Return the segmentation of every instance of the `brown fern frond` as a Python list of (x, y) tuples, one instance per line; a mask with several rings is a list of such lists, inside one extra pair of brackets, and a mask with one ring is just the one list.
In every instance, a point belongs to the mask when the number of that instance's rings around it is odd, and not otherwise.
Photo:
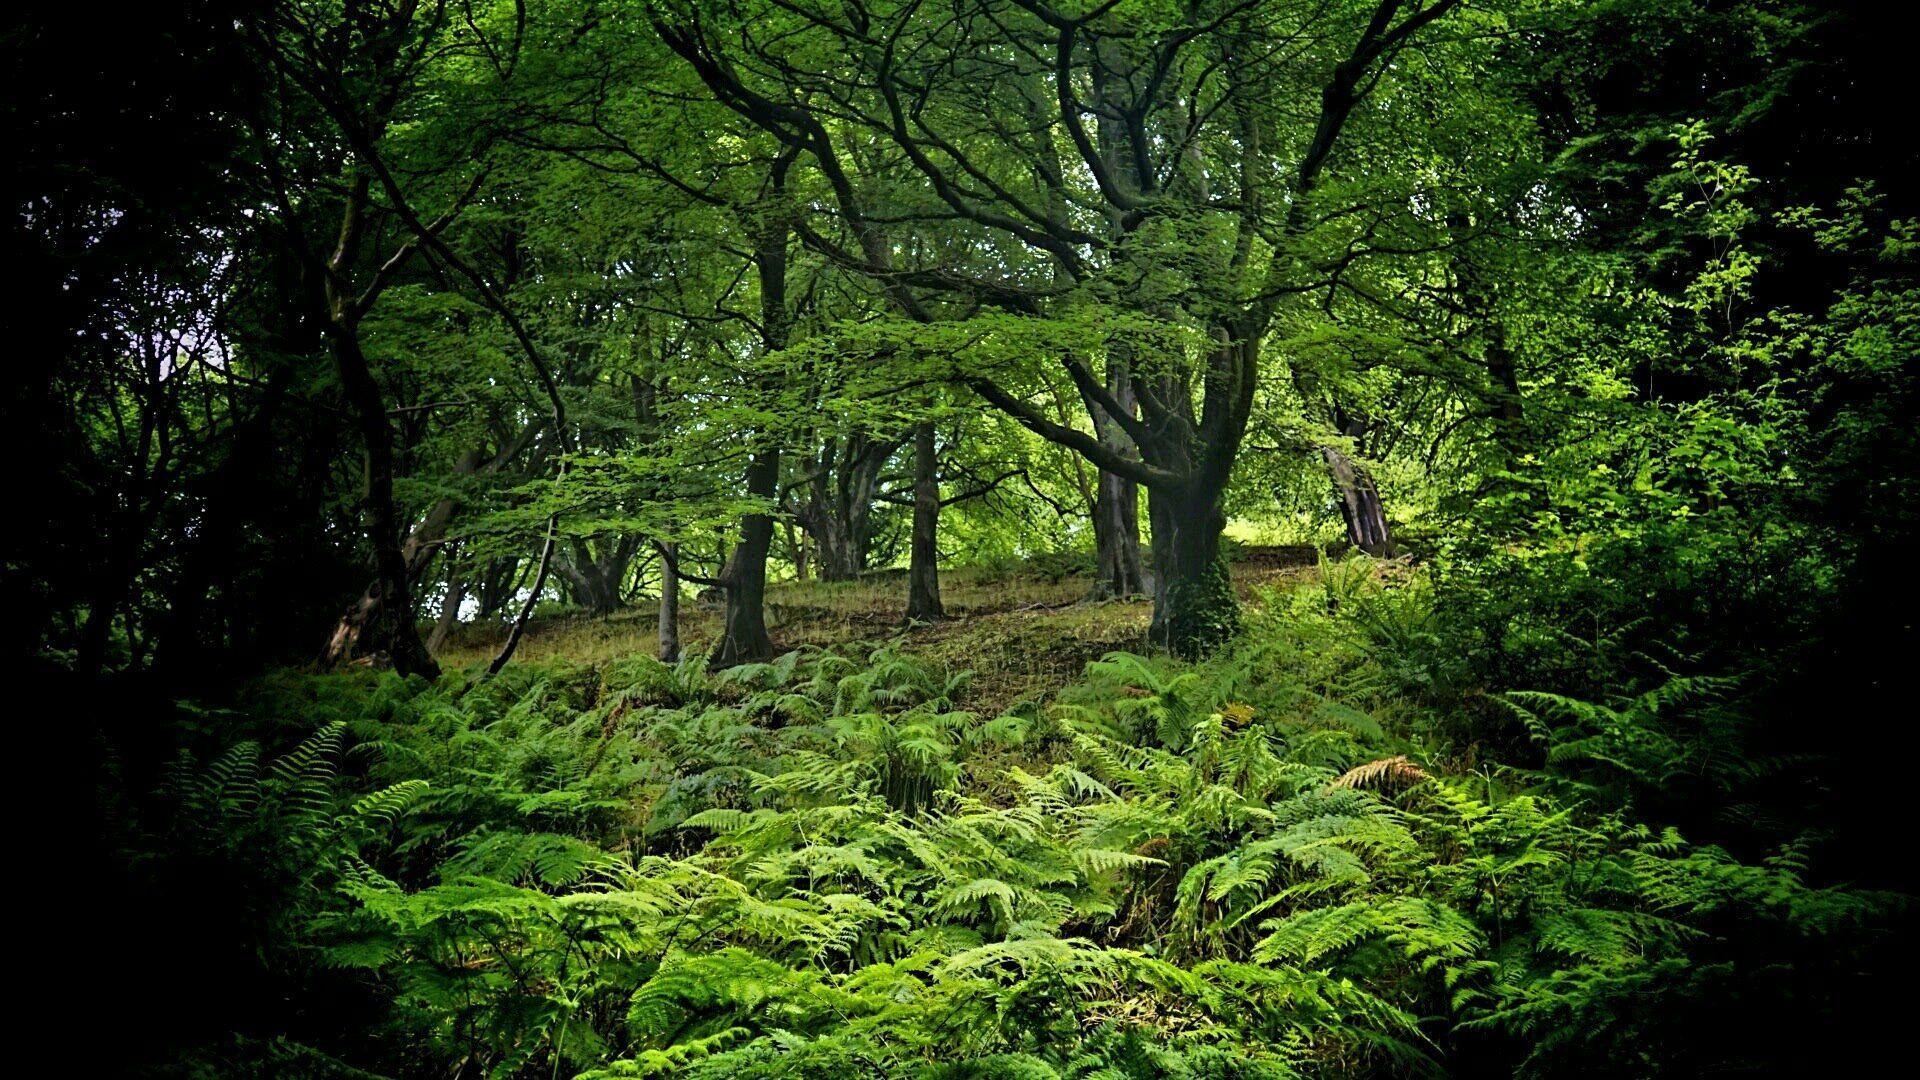
[(1428, 774), (1404, 755), (1396, 755), (1355, 766), (1327, 784), (1329, 790), (1343, 788), (1363, 788), (1373, 786), (1404, 788), (1426, 779)]

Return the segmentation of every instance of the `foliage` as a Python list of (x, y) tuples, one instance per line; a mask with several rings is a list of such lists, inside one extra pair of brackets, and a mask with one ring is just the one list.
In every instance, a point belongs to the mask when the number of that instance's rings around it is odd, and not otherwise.
[(1902, 829), (1920, 475), (1920, 163), (1884, 107), (1906, 98), (1904, 36), (1880, 6), (1806, 0), (947, 0), (172, 1), (121, 16), (22, 4), (6, 25), (16, 376), (0, 395), (19, 522), (0, 543), (0, 625), (46, 715), (24, 760), (64, 780), (46, 815), (78, 822), (56, 898), (27, 911), (40, 995), (74, 1009), (125, 999), (94, 1073), (197, 1076), (911, 1076), (1676, 1075), (1831, 1070), (1902, 1030), (1917, 870), (1883, 834)]
[[(1755, 862), (1518, 781), (1446, 771), (1366, 712), (1384, 683), (1366, 620), (1345, 613), (1398, 590), (1346, 584), (1334, 615), (1317, 589), (1201, 667), (1114, 653), (1048, 710), (987, 720), (965, 711), (966, 681), (886, 646), (861, 654), (800, 652), (715, 675), (639, 657), (593, 669), (553, 666), (473, 684), (278, 678), (248, 698), (249, 715), (321, 717), (321, 728), (278, 756), (249, 741), (174, 774), (166, 800), (178, 845), (247, 869), (271, 919), (244, 931), (261, 947), (321, 979), (345, 974), (379, 1008), (365, 1037), (335, 1032), (298, 1052), (398, 1074), (464, 1067), (493, 1076), (816, 1075), (849, 1068), (884, 1075), (1286, 1075), (1504, 1067), (1555, 1074), (1575, 1066), (1675, 1073), (1748, 1062), (1755, 1051), (1738, 1017), (1806, 1006), (1799, 993), (1859, 964), (1905, 908), (1893, 895), (1808, 884), (1804, 843)], [(1643, 760), (1579, 743), (1561, 725), (1551, 771), (1577, 781), (1589, 760), (1636, 770)], [(1795, 960), (1791, 978), (1758, 985), (1735, 974), (1784, 948)], [(1617, 737), (1635, 714), (1552, 699)], [(1684, 702), (1677, 688), (1632, 709)], [(260, 1031), (259, 1053), (290, 1051)]]

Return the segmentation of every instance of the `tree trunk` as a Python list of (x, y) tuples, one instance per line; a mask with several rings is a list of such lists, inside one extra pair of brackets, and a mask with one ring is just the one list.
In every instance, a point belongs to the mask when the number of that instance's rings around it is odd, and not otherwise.
[(332, 350), (364, 444), (363, 473), (363, 510), (366, 532), (375, 556), (376, 579), (370, 597), (359, 598), (337, 629), (324, 655), (329, 661), (346, 656), (370, 640), (387, 653), (397, 672), (437, 679), (440, 670), (419, 636), (393, 491), (395, 468), (392, 433), (382, 396), (361, 350), (356, 327), (350, 320), (336, 320), (332, 326)]
[(443, 600), (439, 617), (426, 645), (430, 653), (438, 654), (453, 631), (459, 624), (459, 612), (467, 593), (467, 584), (464, 578), (454, 572), (450, 561), (446, 596)]
[(909, 575), (909, 594), (906, 619), (926, 622), (946, 618), (940, 595), (937, 566), (937, 542), (940, 505), (934, 424), (924, 421), (916, 430), (914, 507)]
[(824, 582), (855, 581), (866, 567), (866, 538), (855, 534), (856, 525), (837, 511), (838, 507), (830, 505), (818, 513), (809, 532), (817, 552), (816, 568), (819, 579)]
[(678, 619), (680, 584), (677, 572), (678, 543), (667, 543), (662, 545), (660, 596), (658, 618), (658, 655), (663, 662), (677, 663), (682, 655), (678, 629)]
[[(743, 515), (740, 542), (729, 561), (730, 569), (723, 575), (726, 596), (723, 632), (709, 661), (715, 669), (772, 658), (775, 649), (765, 626), (764, 604), (767, 560), (773, 540), (773, 520), (767, 512)], [(774, 353), (786, 347), (791, 319), (787, 306), (786, 283), (792, 209), (787, 200), (784, 181), (793, 157), (783, 155), (773, 166), (769, 199), (753, 211), (756, 236), (754, 258), (759, 278), (763, 353)], [(773, 506), (779, 493), (780, 453), (778, 443), (761, 431), (769, 445), (753, 453), (747, 473), (747, 494)]]
[(1356, 547), (1374, 556), (1391, 558), (1397, 554), (1378, 491), (1369, 473), (1340, 450), (1328, 446), (1323, 453), (1347, 529), (1349, 541)]
[[(420, 581), (439, 549), (458, 504), (453, 497), (444, 497), (436, 502), (408, 534), (402, 549), (409, 581)], [(331, 637), (322, 661), (323, 666), (333, 666), (348, 660), (367, 626), (379, 618), (381, 584), (376, 578), (342, 618)], [(465, 477), (481, 471), (485, 452), (477, 449), (463, 452), (453, 468), (455, 477)], [(524, 445), (524, 438), (503, 449), (485, 466), (488, 471), (505, 463)], [(436, 648), (429, 642), (429, 654)]]
[[(243, 510), (258, 508), (244, 506), (239, 498), (208, 498), (205, 513), (193, 535), (181, 537), (188, 554), (170, 595), (155, 665), (172, 673), (206, 677), (216, 663), (233, 663), (238, 649), (232, 635), (210, 630), (206, 623), (221, 624), (219, 609), (236, 594), (235, 555), (243, 543)], [(232, 450), (220, 463), (209, 487), (214, 492), (245, 491), (272, 483), (274, 429), (294, 367), (282, 361), (270, 367), (257, 411), (239, 425), (232, 435)], [(224, 601), (209, 613), (210, 601), (217, 594)], [(225, 647), (213, 644), (209, 639), (222, 640)]]
[[(767, 560), (773, 536), (773, 519), (765, 513), (746, 514), (742, 519), (741, 539), (727, 563), (723, 633), (710, 659), (710, 667), (717, 669), (771, 658), (775, 651), (765, 624), (764, 611)], [(779, 452), (776, 447), (754, 454), (748, 471), (747, 494), (771, 500), (777, 492)]]
[(1148, 638), (1183, 658), (1192, 659), (1203, 656), (1230, 639), (1240, 628), (1238, 603), (1219, 544), (1226, 520), (1221, 504), (1222, 489), (1197, 482), (1185, 488), (1148, 492), (1153, 537), (1155, 607)]
[[(419, 636), (410, 589), (410, 580), (393, 490), (395, 476), (394, 437), (381, 388), (373, 376), (358, 335), (362, 303), (346, 279), (353, 266), (364, 234), (370, 180), (362, 169), (347, 190), (338, 242), (324, 267), (323, 280), (327, 336), (340, 380), (363, 444), (363, 519), (376, 562), (375, 589), (370, 611), (362, 598), (341, 622), (322, 657), (325, 661), (348, 655), (369, 637), (387, 652), (396, 670), (404, 675), (421, 674), (435, 680), (441, 672)], [(365, 618), (354, 621), (356, 610)]]
[[(488, 666), (487, 673), (489, 677), (496, 675), (508, 664), (515, 653), (530, 619), (543, 593), (550, 574), (558, 542), (559, 515), (557, 511), (549, 516), (546, 527), (546, 534), (537, 563), (537, 570), (527, 595), (510, 627), (506, 641)], [(560, 470), (561, 479), (565, 478), (565, 465), (564, 460)]]
[[(1098, 472), (1092, 511), (1096, 550), (1096, 575), (1090, 597), (1095, 600), (1146, 594), (1150, 588), (1140, 547), (1138, 512), (1139, 489), (1135, 482), (1101, 468)], [(1137, 398), (1132, 381), (1129, 346), (1117, 341), (1109, 350), (1105, 383), (1113, 398), (1131, 418), (1137, 414)], [(1132, 444), (1119, 424), (1095, 398), (1083, 393), (1083, 401), (1102, 444), (1117, 454), (1128, 455)]]
[(1094, 600), (1147, 595), (1151, 590), (1139, 541), (1138, 486), (1131, 481), (1103, 470), (1098, 475), (1097, 493), (1092, 510), (1096, 547), (1096, 575), (1091, 595)]
[[(1138, 484), (1101, 468), (1098, 474), (1092, 511), (1096, 550), (1096, 576), (1089, 597), (1096, 600), (1144, 595), (1150, 588), (1139, 543)], [(1129, 191), (1140, 191), (1142, 179), (1137, 161), (1129, 151), (1129, 136), (1115, 112), (1098, 111), (1095, 127), (1102, 157)], [(1134, 344), (1123, 337), (1109, 344), (1104, 382), (1114, 401), (1131, 419), (1139, 413), (1133, 378)], [(1084, 390), (1081, 396), (1100, 442), (1115, 454), (1131, 455), (1132, 442), (1122, 429), (1120, 419)], [(1130, 81), (1134, 72), (1122, 51), (1103, 41), (1102, 59), (1095, 85), (1095, 94), (1103, 100), (1111, 89), (1107, 78)], [(1116, 242), (1122, 242), (1133, 229), (1115, 208), (1108, 216), (1109, 228)]]
[(1496, 399), (1492, 407), (1494, 440), (1509, 463), (1521, 458), (1528, 450), (1523, 399), (1514, 355), (1507, 342), (1504, 325), (1496, 317), (1488, 316), (1489, 330), (1485, 361), (1494, 385)]
[[(147, 401), (141, 409), (140, 430), (132, 456), (133, 474), (121, 507), (106, 514), (108, 541), (107, 564), (96, 571), (77, 651), (76, 669), (85, 680), (97, 675), (105, 665), (112, 624), (131, 593), (139, 571), (140, 555), (151, 527), (148, 493), (151, 460), (156, 424), (168, 422), (154, 415), (157, 410)], [(133, 616), (128, 614), (128, 628), (131, 635)]]
[(804, 529), (796, 529), (791, 518), (782, 520), (782, 530), (786, 543), (788, 553), (794, 568), (795, 580), (801, 582), (810, 580), (812, 569), (810, 558), (810, 538)]
[(872, 540), (872, 509), (883, 468), (902, 440), (877, 439), (856, 433), (843, 440), (830, 438), (820, 454), (809, 483), (809, 499), (800, 516), (802, 525), (814, 542), (816, 571), (823, 582), (856, 580), (869, 566)]
[[(1467, 317), (1467, 327), (1481, 330), (1483, 362), (1491, 383), (1481, 395), (1492, 424), (1493, 443), (1509, 466), (1527, 452), (1524, 407), (1515, 356), (1506, 337), (1506, 324), (1496, 303), (1496, 291), (1487, 285), (1483, 268), (1474, 261), (1469, 247), (1455, 266), (1460, 307)], [(1447, 228), (1458, 236), (1471, 232), (1472, 220), (1463, 210), (1447, 215)]]
[(481, 572), (476, 595), (477, 608), (475, 618), (478, 623), (498, 615), (510, 600), (519, 579), (520, 561), (517, 556), (491, 559)]
[(555, 566), (555, 571), (566, 583), (573, 600), (590, 616), (603, 617), (613, 614), (623, 604), (622, 587), (632, 560), (639, 548), (639, 537), (624, 535), (613, 539), (599, 541), (600, 549), (596, 552), (591, 541), (576, 540), (571, 544), (572, 558)]

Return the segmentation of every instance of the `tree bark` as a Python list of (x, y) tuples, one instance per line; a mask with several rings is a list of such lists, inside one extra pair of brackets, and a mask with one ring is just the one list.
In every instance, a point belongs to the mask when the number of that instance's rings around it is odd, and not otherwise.
[(1363, 467), (1336, 448), (1326, 447), (1323, 453), (1347, 530), (1349, 543), (1372, 556), (1394, 557), (1396, 550), (1378, 491), (1370, 475)]
[(664, 662), (675, 663), (681, 658), (681, 646), (678, 628), (678, 615), (680, 595), (680, 584), (677, 569), (678, 543), (661, 544), (661, 582), (657, 629), (659, 658)]
[[(1095, 600), (1146, 595), (1151, 589), (1141, 551), (1139, 535), (1139, 487), (1134, 481), (1105, 469), (1099, 469), (1091, 511), (1096, 545), (1096, 574), (1090, 597)], [(1118, 347), (1108, 357), (1107, 386), (1114, 399), (1133, 416), (1136, 405), (1129, 367)], [(1131, 444), (1119, 426), (1100, 403), (1082, 395), (1103, 444), (1116, 453), (1126, 454)]]
[[(382, 393), (362, 349), (358, 333), (360, 313), (355, 297), (345, 288), (343, 276), (351, 266), (360, 243), (369, 185), (363, 173), (348, 192), (339, 242), (326, 267), (327, 328), (332, 355), (363, 446), (363, 513), (366, 533), (374, 553), (377, 593), (373, 610), (365, 626), (399, 672), (437, 678), (441, 672), (419, 636), (393, 490), (396, 469), (391, 425)], [(329, 659), (347, 655), (366, 635), (343, 621), (323, 656)], [(351, 634), (351, 640), (341, 640), (341, 634)]]
[[(449, 495), (438, 500), (409, 532), (402, 548), (409, 582), (421, 580), (439, 549), (459, 501)], [(331, 636), (322, 662), (325, 667), (348, 661), (367, 628), (379, 618), (381, 584), (376, 578), (343, 617)], [(484, 450), (470, 450), (463, 453), (454, 465), (454, 475), (462, 478), (483, 470)], [(484, 470), (489, 471), (504, 464), (522, 449), (532, 432), (530, 427), (528, 433), (485, 463)], [(434, 652), (436, 647), (429, 641), (428, 652)]]
[[(537, 571), (527, 596), (511, 625), (508, 636), (500, 651), (488, 665), (487, 676), (497, 675), (509, 663), (522, 639), (526, 626), (544, 591), (551, 570), (558, 541), (559, 516), (557, 511), (548, 518), (547, 532), (538, 560)], [(561, 469), (561, 478), (565, 477), (564, 462)]]
[(1204, 656), (1234, 636), (1240, 628), (1238, 604), (1219, 543), (1226, 521), (1221, 505), (1222, 485), (1196, 485), (1180, 488), (1149, 490), (1149, 504), (1153, 536), (1155, 605), (1149, 640), (1183, 658)]
[[(740, 540), (729, 559), (725, 582), (724, 628), (709, 663), (715, 669), (772, 658), (775, 650), (765, 624), (764, 609), (767, 560), (773, 536), (773, 519), (765, 512), (743, 515)], [(776, 495), (780, 454), (776, 447), (753, 454), (747, 476), (747, 494), (770, 500)]]
[[(1371, 555), (1392, 558), (1397, 552), (1376, 484), (1368, 471), (1339, 448), (1328, 446), (1322, 452), (1347, 529), (1350, 544)], [(1357, 441), (1365, 433), (1366, 423), (1345, 413), (1336, 405), (1332, 412), (1336, 429)]]
[(482, 621), (498, 615), (510, 600), (520, 576), (520, 560), (516, 557), (493, 558), (481, 571), (476, 597), (477, 604), (476, 621)]
[[(726, 596), (723, 632), (708, 663), (715, 669), (771, 658), (775, 650), (765, 624), (764, 604), (767, 560), (773, 540), (773, 519), (766, 511), (743, 515), (740, 541), (729, 561), (730, 569), (723, 575)], [(787, 199), (784, 182), (793, 157), (783, 154), (772, 166), (771, 193), (763, 205), (752, 208), (755, 237), (754, 259), (759, 277), (762, 351), (770, 354), (786, 347), (791, 318), (787, 305), (788, 246), (792, 230), (792, 209)], [(767, 439), (768, 445), (752, 454), (747, 472), (746, 493), (773, 506), (779, 493), (780, 449), (764, 432), (756, 432), (756, 440)]]
[(1093, 520), (1096, 544), (1096, 578), (1090, 595), (1094, 599), (1123, 598), (1150, 595), (1152, 586), (1141, 549), (1139, 531), (1139, 490), (1136, 484), (1110, 472), (1100, 471), (1093, 513)]
[(459, 624), (459, 612), (466, 596), (468, 587), (465, 578), (454, 572), (450, 561), (446, 595), (443, 599), (440, 615), (427, 642), (429, 653), (438, 654), (453, 631)]
[(937, 545), (940, 502), (937, 474), (938, 463), (934, 424), (930, 421), (919, 424), (915, 434), (915, 483), (907, 619), (928, 622), (946, 618), (940, 595), (937, 566), (938, 554)]
[(557, 564), (554, 569), (565, 583), (574, 601), (589, 615), (599, 617), (611, 615), (622, 606), (622, 587), (633, 558), (639, 549), (639, 536), (624, 535), (610, 539), (602, 539), (597, 553), (592, 541), (576, 540), (571, 545), (572, 558)]
[(882, 471), (902, 439), (876, 439), (857, 432), (843, 439), (828, 438), (808, 483), (809, 499), (798, 515), (801, 525), (813, 542), (813, 564), (820, 581), (853, 581), (869, 567), (873, 535), (872, 512)]
[[(1096, 600), (1144, 595), (1150, 587), (1139, 544), (1138, 484), (1102, 467), (1098, 473), (1092, 514), (1096, 548), (1096, 577), (1089, 596)], [(1138, 416), (1138, 403), (1132, 379), (1134, 344), (1121, 338), (1107, 348), (1105, 383), (1109, 402), (1127, 415), (1113, 416), (1107, 406), (1083, 388), (1082, 398), (1101, 444), (1122, 457), (1132, 453), (1132, 444), (1121, 424)], [(1099, 153), (1110, 174), (1128, 191), (1139, 192), (1143, 181), (1138, 160), (1130, 151), (1130, 135), (1118, 109), (1096, 111), (1096, 136)], [(1115, 79), (1131, 86), (1133, 71), (1122, 51), (1103, 41), (1100, 62), (1096, 65), (1095, 92), (1104, 105)], [(1117, 207), (1109, 207), (1108, 229), (1116, 243), (1124, 243), (1133, 227)]]
[(796, 529), (791, 518), (782, 521), (782, 528), (789, 556), (792, 562), (796, 581), (805, 582), (811, 579), (812, 573), (810, 538), (804, 529)]

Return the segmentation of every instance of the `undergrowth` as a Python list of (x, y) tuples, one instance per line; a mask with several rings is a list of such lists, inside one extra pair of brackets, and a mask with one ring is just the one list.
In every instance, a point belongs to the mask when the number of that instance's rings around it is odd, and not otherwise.
[[(1442, 660), (1431, 590), (1418, 578), (1386, 589), (1366, 566), (1334, 565), (1314, 587), (1273, 594), (1236, 646), (1200, 666), (1113, 652), (1053, 698), (994, 715), (970, 711), (969, 675), (920, 660), (900, 644), (806, 650), (716, 674), (636, 656), (591, 666), (550, 664), (426, 683), (385, 674), (273, 677), (254, 685), (232, 711), (198, 719), (225, 748), (182, 757), (142, 812), (159, 881), (222, 881), (222, 921), (294, 1004), (322, 995), (360, 1027), (319, 1031), (269, 1011), (239, 1036), (194, 1044), (164, 1073), (212, 1075), (1157, 1077), (1762, 1072), (1795, 1054), (1794, 1032), (1838, 1029), (1903, 907), (1897, 896), (1813, 880), (1810, 835), (1744, 859), (1636, 812), (1635, 786), (1669, 784), (1717, 748), (1696, 733), (1729, 686), (1678, 679), (1619, 702), (1595, 703), (1539, 693), (1477, 694)], [(1461, 718), (1489, 708), (1520, 718), (1538, 751), (1527, 767), (1488, 768), (1459, 733)]]

